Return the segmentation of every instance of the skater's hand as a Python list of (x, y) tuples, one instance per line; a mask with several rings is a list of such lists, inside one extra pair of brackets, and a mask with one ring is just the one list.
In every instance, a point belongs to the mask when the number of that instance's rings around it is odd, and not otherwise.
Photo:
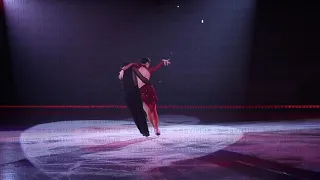
[(162, 61), (163, 61), (165, 66), (167, 66), (171, 64), (170, 59), (162, 59)]
[(123, 79), (124, 74), (124, 70), (122, 70), (119, 72), (119, 76), (118, 77), (120, 80)]

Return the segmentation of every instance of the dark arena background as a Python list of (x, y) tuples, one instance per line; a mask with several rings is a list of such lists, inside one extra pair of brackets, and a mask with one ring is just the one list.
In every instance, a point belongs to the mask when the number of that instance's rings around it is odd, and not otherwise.
[[(320, 175), (320, 89), (318, 84), (320, 80), (318, 9), (315, 4), (300, 1), (278, 0), (193, 0), (116, 0), (112, 1), (84, 0), (0, 0), (1, 25), (0, 30), (0, 82), (0, 180), (71, 180), (98, 180), (102, 179), (137, 180), (174, 180), (178, 179), (225, 180), (278, 180), (319, 179)], [(118, 75), (123, 62), (139, 62), (142, 57), (150, 57), (152, 66), (160, 63), (163, 58), (170, 59), (171, 65), (162, 67), (150, 78), (159, 98), (158, 107), (161, 136), (156, 136), (152, 126), (148, 121), (150, 136), (146, 138), (140, 134), (126, 105), (122, 88)]]

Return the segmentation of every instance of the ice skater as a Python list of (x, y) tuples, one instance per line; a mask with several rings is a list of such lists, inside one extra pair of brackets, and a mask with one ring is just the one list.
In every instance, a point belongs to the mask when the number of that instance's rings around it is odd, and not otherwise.
[[(136, 67), (129, 67), (131, 68), (127, 68), (125, 74), (123, 70), (122, 77), (122, 88), (124, 92), (124, 98), (128, 108), (130, 111), (137, 127), (142, 135), (147, 137), (149, 136), (149, 132), (146, 118), (145, 113), (143, 108), (143, 104), (138, 85), (138, 80), (143, 82), (148, 85), (149, 81), (149, 80), (142, 76), (142, 74), (138, 71)], [(123, 63), (122, 68), (129, 64), (130, 63)]]
[[(158, 98), (155, 89), (151, 83), (147, 83), (143, 81), (143, 80), (139, 78), (138, 81), (138, 85), (143, 103), (143, 108), (147, 115), (147, 117), (152, 125), (155, 131), (155, 134), (159, 136), (160, 135), (159, 124), (159, 117), (157, 111), (157, 107), (156, 102), (157, 104)], [(133, 67), (137, 69), (141, 74), (142, 76), (148, 80), (150, 80), (151, 74), (156, 71), (164, 65), (167, 66), (171, 64), (170, 59), (163, 59), (157, 66), (151, 67), (150, 68), (151, 62), (152, 61), (148, 58), (142, 58), (140, 62), (141, 63), (131, 63), (122, 68), (120, 72), (119, 73), (119, 79), (123, 79), (125, 74), (129, 69)]]

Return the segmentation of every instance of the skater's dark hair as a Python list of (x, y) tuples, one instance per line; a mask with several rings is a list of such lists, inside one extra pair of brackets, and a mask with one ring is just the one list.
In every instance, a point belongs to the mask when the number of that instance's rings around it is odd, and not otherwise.
[(143, 58), (142, 58), (140, 62), (140, 63), (145, 64), (149, 62), (150, 64), (151, 62), (151, 60), (147, 57)]

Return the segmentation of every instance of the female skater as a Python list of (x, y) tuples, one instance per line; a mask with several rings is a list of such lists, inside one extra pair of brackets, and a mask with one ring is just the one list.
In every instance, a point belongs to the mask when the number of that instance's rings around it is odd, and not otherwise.
[[(143, 102), (143, 107), (147, 115), (147, 117), (154, 128), (156, 135), (160, 136), (160, 132), (158, 124), (159, 124), (159, 119), (157, 111), (156, 104), (158, 100), (155, 89), (154, 88), (151, 84), (146, 84), (143, 82), (138, 78), (138, 84)], [(161, 67), (164, 65), (166, 66), (170, 64), (170, 63), (169, 59), (163, 59), (161, 63), (154, 67), (150, 67), (151, 60), (148, 58), (142, 58), (140, 64), (136, 63), (131, 63), (128, 65), (122, 68), (122, 69), (119, 73), (119, 79), (123, 78), (124, 71), (133, 66), (135, 66), (143, 76), (149, 80), (151, 76), (152, 73), (156, 71)]]

